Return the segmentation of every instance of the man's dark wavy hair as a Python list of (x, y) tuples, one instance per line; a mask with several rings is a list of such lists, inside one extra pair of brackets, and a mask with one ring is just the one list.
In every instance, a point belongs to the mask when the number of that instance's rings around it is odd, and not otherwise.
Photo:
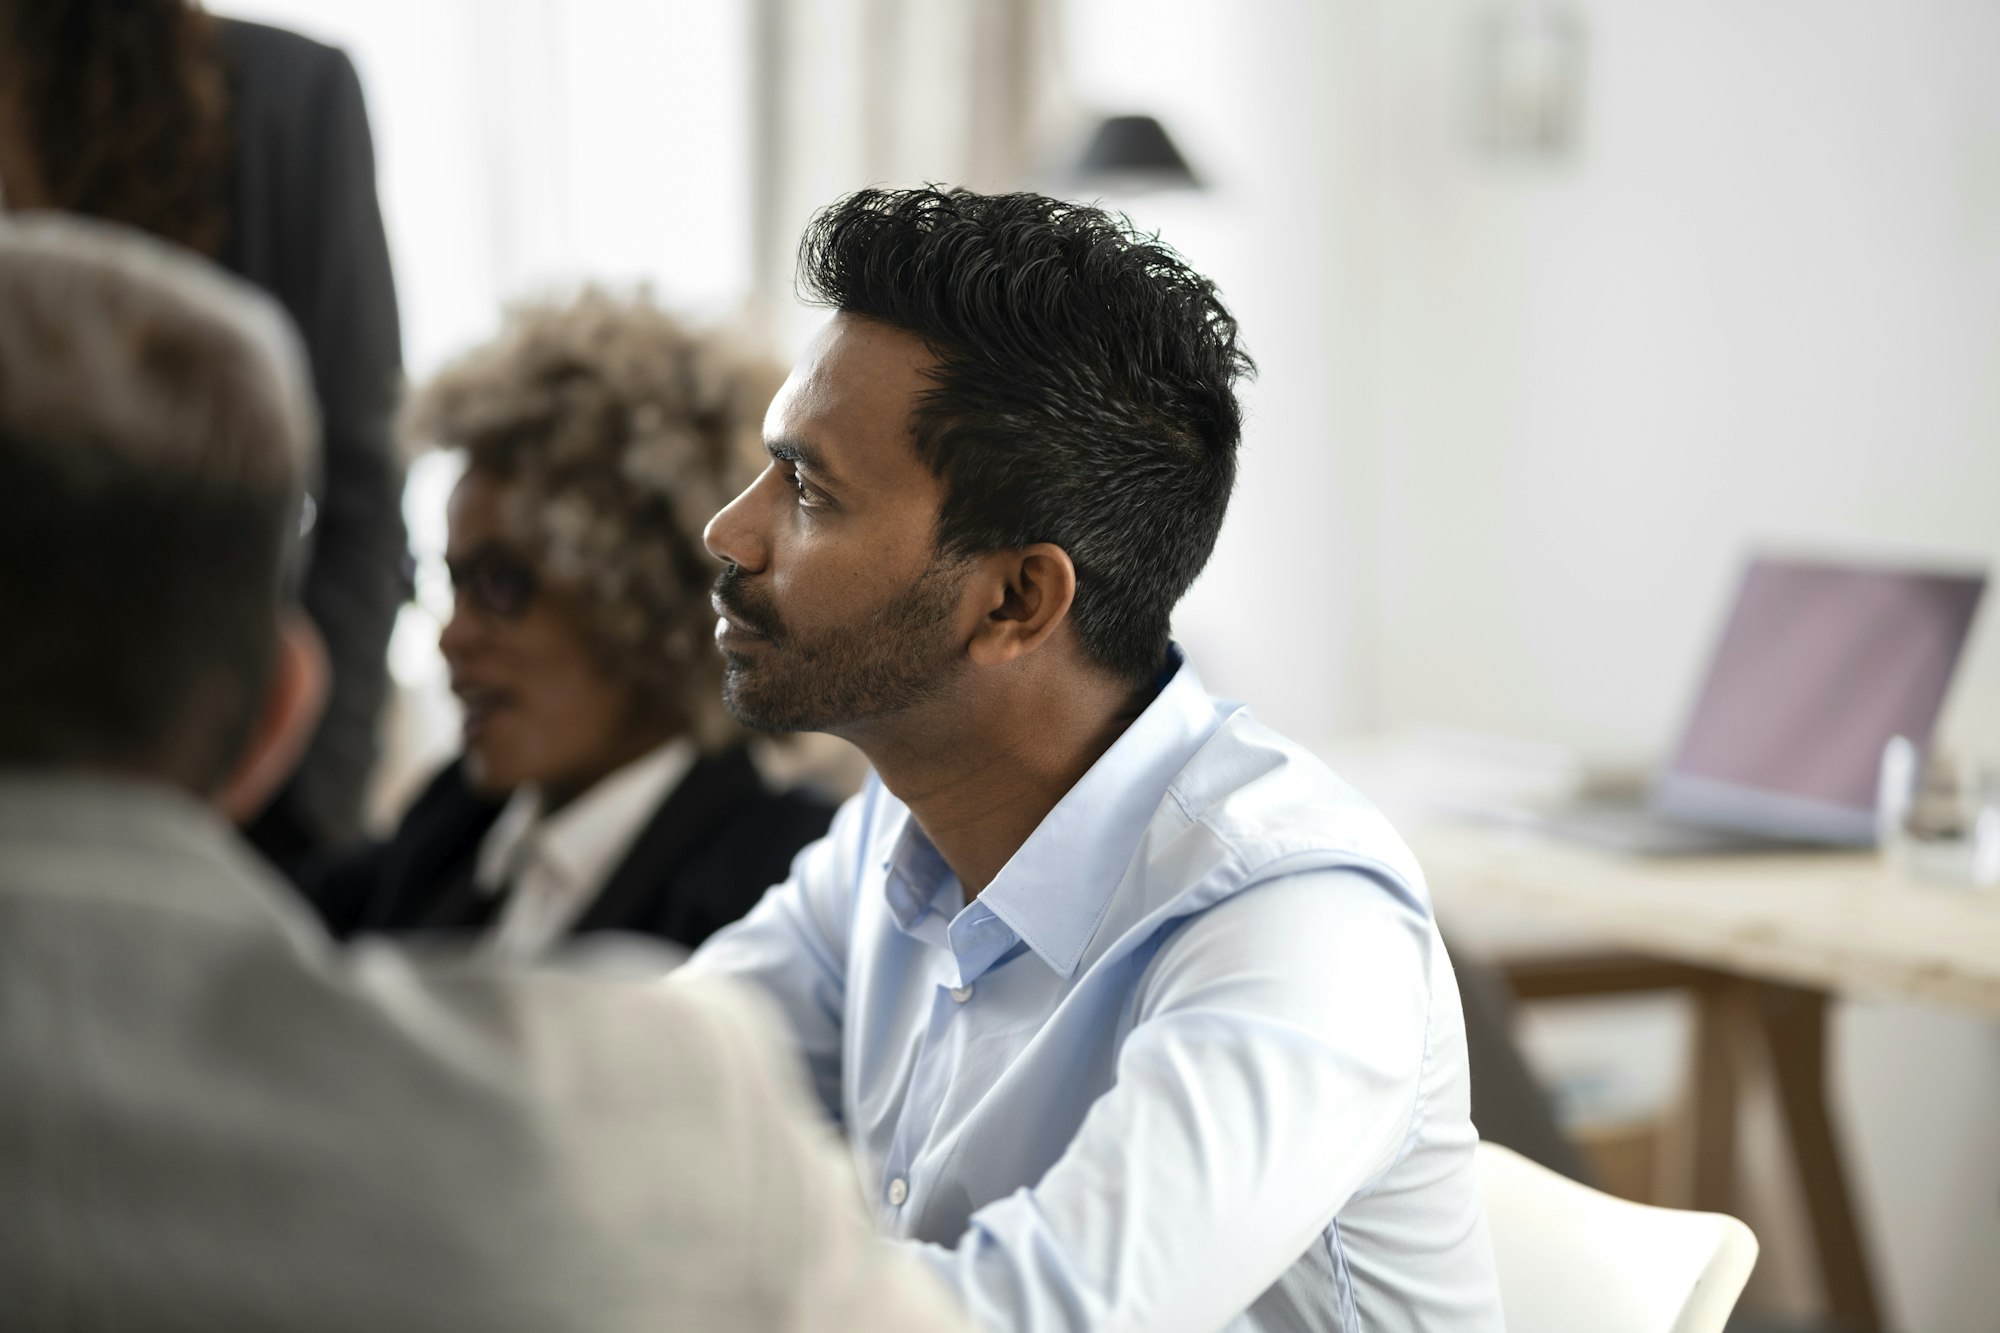
[(1170, 249), (1099, 208), (1028, 194), (989, 195), (928, 187), (858, 190), (816, 214), (800, 243), (799, 282), (804, 298), (920, 337), (938, 361), (914, 414), (915, 447), (945, 488), (937, 537), (941, 556), (960, 557), (1047, 541), (1065, 549), (1078, 571), (1078, 589), (1070, 615), (1087, 656), (1124, 679), (1142, 680), (1164, 666), (1172, 611), (1212, 553), (1233, 485), (1242, 417), (1232, 384), (1255, 369), (1214, 286)]

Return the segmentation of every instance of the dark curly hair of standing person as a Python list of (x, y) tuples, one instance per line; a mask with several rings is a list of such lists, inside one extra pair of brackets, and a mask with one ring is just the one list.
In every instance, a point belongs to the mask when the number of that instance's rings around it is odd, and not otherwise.
[(947, 559), (1047, 541), (1065, 549), (1078, 572), (1071, 618), (1087, 656), (1122, 679), (1144, 680), (1165, 663), (1172, 610), (1212, 553), (1233, 485), (1242, 416), (1233, 385), (1255, 369), (1214, 286), (1162, 243), (1098, 208), (1025, 193), (992, 196), (932, 187), (855, 191), (814, 216), (801, 243), (797, 275), (805, 299), (915, 334), (935, 356), (934, 387), (920, 397), (914, 425), (917, 453), (945, 485), (937, 539)]
[(0, 189), (10, 210), (57, 209), (126, 224), (215, 258), (222, 253), (229, 232), (230, 146), (226, 65), (213, 19), (191, 0), (0, 0)]

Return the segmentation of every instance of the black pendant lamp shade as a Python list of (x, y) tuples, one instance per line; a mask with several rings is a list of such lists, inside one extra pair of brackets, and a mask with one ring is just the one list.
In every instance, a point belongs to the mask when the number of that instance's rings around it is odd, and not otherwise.
[(1111, 115), (1100, 123), (1074, 167), (1074, 175), (1080, 181), (1111, 180), (1140, 184), (1157, 189), (1199, 189), (1200, 182), (1159, 121), (1151, 115)]

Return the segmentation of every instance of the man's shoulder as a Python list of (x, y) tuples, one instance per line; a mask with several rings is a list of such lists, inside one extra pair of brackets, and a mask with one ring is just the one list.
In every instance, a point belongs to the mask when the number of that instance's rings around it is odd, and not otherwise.
[(615, 957), (602, 950), (579, 950), (570, 964), (526, 967), (475, 950), (417, 951), (391, 941), (368, 941), (354, 947), (342, 964), (347, 1003), (373, 1012), (424, 1060), (445, 1067), (483, 1069), (499, 1077), (488, 1085), (502, 1097), (523, 1097), (533, 1114), (546, 1114), (573, 1100), (578, 1111), (659, 1097), (663, 1111), (687, 1098), (675, 1089), (698, 1089), (694, 1105), (709, 1111), (728, 1098), (746, 1061), (753, 1063), (772, 1039), (768, 1020), (755, 997), (724, 981), (677, 977), (673, 971), (679, 953), (648, 940), (620, 939)]
[[(263, 1319), (262, 1296), (364, 1272), (361, 1286), (328, 1285), (329, 1323), (427, 1326), (445, 1311), (451, 1324), (563, 1328), (576, 1307), (597, 1310), (599, 1328), (762, 1326), (804, 1296), (792, 1274), (819, 1226), (846, 1223), (831, 1190), (806, 1199), (799, 1172), (814, 1152), (801, 1084), (755, 1002), (722, 982), (520, 970), (474, 956), (426, 958), (386, 944), (340, 953), (246, 920), (163, 914), (146, 908), (153, 955), (127, 949), (92, 956), (109, 967), (86, 978), (15, 976), (15, 986), (46, 981), (36, 999), (91, 1039), (59, 1059), (16, 1060), (12, 1114), (29, 1126), (85, 1119), (103, 1126), (105, 1152), (85, 1191), (58, 1169), (36, 1177), (7, 1201), (13, 1215), (49, 1219), (49, 1231), (103, 1236), (91, 1260), (114, 1286), (146, 1291), (167, 1272), (145, 1258), (157, 1197), (150, 1184), (172, 1170), (176, 1234), (226, 1234), (239, 1249), (239, 1271), (284, 1274), (286, 1282), (227, 1293)], [(70, 945), (128, 915), (112, 898), (66, 899), (61, 926)], [(42, 1293), (60, 1293), (68, 1274), (17, 1268)], [(741, 1256), (782, 1242), (769, 1273), (742, 1269)], [(36, 939), (0, 940), (10, 959)]]
[[(1147, 825), (1086, 957), (1093, 965), (1120, 955), (1170, 931), (1198, 930), (1197, 921), (1251, 888), (1308, 875), (1315, 885), (1372, 883), (1381, 890), (1383, 904), (1405, 903), (1428, 916), (1428, 896), (1417, 863), (1386, 818), (1319, 758), (1237, 708), (1228, 712), (1214, 732), (1174, 775)], [(1329, 878), (1320, 872), (1357, 872)]]
[[(355, 959), (359, 997), (390, 1017), (395, 1036), (421, 1048), (422, 1081), (445, 1092), (427, 1108), (406, 1105), (393, 1121), (424, 1175), (436, 1180), (443, 1162), (465, 1165), (456, 1212), (473, 1198), (492, 1219), (481, 1231), (490, 1258), (521, 1249), (560, 1253), (560, 1267), (612, 1265), (663, 1310), (693, 1308), (692, 1294), (735, 1302), (788, 1300), (793, 1279), (782, 1276), (810, 1244), (798, 1227), (773, 1225), (812, 1203), (820, 1226), (844, 1225), (848, 1201), (807, 1198), (800, 1172), (818, 1155), (836, 1158), (830, 1134), (812, 1113), (803, 1080), (761, 998), (727, 979), (678, 975), (620, 976), (550, 967), (524, 969), (486, 959), (416, 960), (386, 944), (364, 948)], [(771, 1274), (743, 1274), (737, 1259), (760, 1249), (775, 1259)], [(633, 940), (630, 947), (664, 959), (666, 952)], [(435, 1114), (439, 1104), (457, 1108), (449, 1118)]]
[(1245, 709), (1232, 712), (1172, 780), (1156, 824), (1164, 834), (1195, 830), (1221, 854), (1247, 868), (1318, 860), (1330, 865), (1360, 863), (1420, 883), (1415, 860), (1386, 817), (1316, 754), (1259, 722)]

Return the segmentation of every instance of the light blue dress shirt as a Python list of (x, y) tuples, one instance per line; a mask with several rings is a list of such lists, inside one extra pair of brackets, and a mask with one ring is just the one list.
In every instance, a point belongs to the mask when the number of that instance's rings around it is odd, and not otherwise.
[(872, 779), (750, 915), (703, 946), (688, 967), (751, 979), (773, 996), (807, 1060), (819, 1095), (844, 1129), (884, 1231), (907, 1239), (985, 1326), (997, 1330), (1492, 1330), (1501, 1326), (1492, 1257), (1475, 1175), (1464, 1035), (1457, 988), (1416, 864), (1384, 819), (1310, 754), (1257, 724), (1243, 707), (1211, 699), (1179, 655), (1173, 677), (972, 903), (907, 808)]

